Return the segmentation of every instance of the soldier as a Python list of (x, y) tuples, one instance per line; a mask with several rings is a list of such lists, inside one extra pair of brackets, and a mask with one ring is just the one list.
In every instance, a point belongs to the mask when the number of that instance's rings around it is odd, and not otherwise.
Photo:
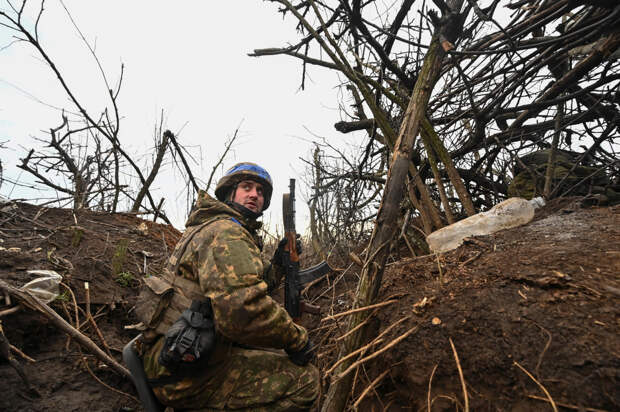
[[(215, 193), (218, 200), (212, 198), (204, 191), (199, 192), (197, 201), (186, 223), (187, 228), (170, 259), (168, 267), (172, 277), (174, 292), (194, 300), (201, 297), (210, 299), (215, 329), (215, 344), (209, 355), (207, 364), (189, 373), (179, 371), (162, 365), (160, 355), (167, 339), (160, 335), (150, 340), (144, 340), (140, 346), (145, 372), (154, 393), (162, 404), (182, 409), (221, 410), (286, 411), (310, 409), (319, 394), (319, 378), (317, 368), (309, 363), (315, 353), (305, 328), (294, 323), (284, 308), (268, 295), (282, 279), (283, 271), (281, 264), (283, 241), (268, 266), (260, 259), (261, 243), (256, 231), (262, 226), (257, 220), (270, 203), (273, 186), (270, 175), (260, 166), (247, 162), (234, 165), (218, 182)], [(171, 322), (163, 315), (162, 325), (158, 325), (158, 330), (170, 330)]]

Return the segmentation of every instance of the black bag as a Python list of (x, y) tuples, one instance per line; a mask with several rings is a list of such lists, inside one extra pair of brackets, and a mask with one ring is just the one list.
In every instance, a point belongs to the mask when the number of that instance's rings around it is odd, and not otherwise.
[(157, 361), (172, 372), (182, 374), (190, 374), (206, 364), (215, 345), (215, 328), (210, 298), (203, 301), (193, 301), (189, 309), (184, 310), (181, 316), (170, 328), (165, 335), (165, 341)]

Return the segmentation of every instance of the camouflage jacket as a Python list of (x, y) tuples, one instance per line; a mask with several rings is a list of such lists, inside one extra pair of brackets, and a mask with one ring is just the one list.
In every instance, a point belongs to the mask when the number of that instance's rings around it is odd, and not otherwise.
[(302, 327), (294, 323), (284, 308), (272, 299), (268, 294), (282, 279), (282, 269), (276, 266), (265, 266), (261, 259), (259, 246), (260, 240), (256, 232), (261, 226), (260, 222), (246, 220), (240, 213), (211, 197), (205, 191), (200, 191), (197, 202), (190, 215), (186, 224), (187, 229), (200, 225), (208, 220), (217, 219), (201, 228), (193, 237), (179, 260), (176, 275), (199, 283), (201, 289), (205, 296), (211, 299), (217, 332), (232, 342), (248, 345), (280, 349), (299, 350), (304, 347), (308, 339), (307, 331)]

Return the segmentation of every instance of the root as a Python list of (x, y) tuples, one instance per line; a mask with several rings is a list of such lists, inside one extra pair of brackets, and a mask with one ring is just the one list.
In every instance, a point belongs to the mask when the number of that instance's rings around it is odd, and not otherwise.
[(329, 374), (335, 370), (335, 368), (345, 361), (361, 353), (365, 353), (367, 349), (382, 342), (384, 336), (395, 327), (406, 320), (411, 318), (407, 316), (402, 318), (393, 324), (388, 327), (372, 341), (366, 345), (350, 353), (336, 362), (336, 363), (325, 372), (325, 376), (329, 375)]
[[(557, 402), (556, 404), (564, 408), (576, 410), (580, 411), (593, 412), (608, 412), (608, 411), (600, 409), (579, 406), (570, 404)], [(549, 399), (547, 398), (534, 395), (528, 395), (528, 398), (539, 400), (543, 401), (548, 402)]]
[(321, 322), (332, 320), (348, 315), (360, 312), (385, 306), (386, 306), (399, 301), (396, 299), (392, 299), (394, 300), (390, 300), (375, 304), (354, 309), (336, 314), (335, 315), (327, 316), (321, 319)]
[[(129, 394), (114, 388), (104, 382), (97, 377), (94, 373), (89, 366), (85, 356), (81, 356), (82, 364), (83, 364), (91, 376), (99, 383), (108, 389), (114, 392), (125, 396), (130, 398), (139, 404), (141, 403), (137, 398)], [(80, 347), (80, 351), (81, 353), (81, 349)]]
[(431, 406), (432, 404), (431, 399), (431, 395), (432, 381), (435, 373), (438, 366), (438, 364), (436, 364), (433, 369), (430, 376), (429, 380), (427, 396), (427, 412), (431, 412)]
[(355, 402), (354, 402), (353, 407), (356, 411), (360, 403), (369, 392), (374, 389), (377, 384), (391, 371), (388, 369), (381, 374), (368, 385), (361, 394)]
[(419, 325), (417, 325), (395, 339), (391, 342), (379, 350), (366, 357), (359, 360), (354, 363), (342, 373), (338, 376), (336, 380), (338, 380), (342, 378), (358, 367), (362, 364), (378, 356), (399, 343), (411, 334), (417, 331)]
[(451, 338), (448, 339), (452, 348), (453, 353), (459, 374), (460, 379), (462, 387), (464, 399), (464, 408), (465, 412), (469, 412), (469, 406), (468, 395), (465, 381), (463, 373), (458, 356), (456, 349)]
[(547, 398), (546, 398), (551, 405), (554, 411), (554, 412), (558, 412), (557, 406), (551, 396), (547, 390), (539, 381), (535, 379), (533, 375), (530, 373), (518, 363), (519, 362), (514, 361), (514, 364), (533, 380), (545, 394)]

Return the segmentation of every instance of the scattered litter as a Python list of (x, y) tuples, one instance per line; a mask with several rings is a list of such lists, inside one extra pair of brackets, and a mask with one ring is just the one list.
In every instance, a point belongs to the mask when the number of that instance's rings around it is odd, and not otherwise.
[(144, 221), (137, 226), (137, 230), (144, 235), (146, 235), (148, 232), (148, 227)]
[(534, 208), (535, 209), (545, 206), (546, 202), (545, 201), (542, 197), (537, 197), (533, 198), (529, 201), (530, 203)]
[(426, 240), (431, 250), (437, 253), (447, 252), (456, 248), (462, 244), (464, 239), (473, 236), (478, 236), (487, 235), (505, 229), (516, 227), (530, 222), (534, 216), (534, 208), (530, 202), (521, 198), (509, 198), (485, 212), (481, 212), (436, 231), (427, 236)]
[(424, 297), (424, 298), (414, 304), (412, 309), (414, 313), (419, 313), (423, 311), (421, 310), (427, 307), (427, 306), (431, 304), (435, 297), (431, 298)]
[(28, 291), (45, 303), (49, 303), (55, 299), (59, 294), (59, 285), (63, 277), (53, 270), (30, 270), (26, 272), (32, 275), (40, 275), (40, 277), (27, 283), (20, 288), (21, 290)]

